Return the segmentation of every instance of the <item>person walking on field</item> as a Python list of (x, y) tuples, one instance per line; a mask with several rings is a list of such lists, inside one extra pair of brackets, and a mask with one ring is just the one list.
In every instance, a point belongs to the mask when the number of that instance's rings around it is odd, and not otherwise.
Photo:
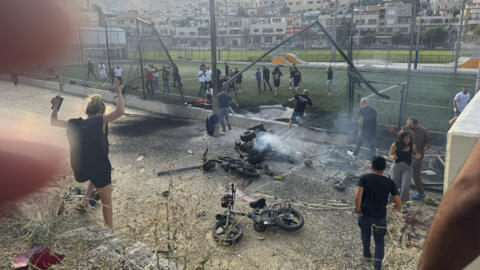
[(152, 65), (151, 68), (152, 68), (153, 76), (154, 82), (153, 80), (154, 88), (153, 86), (154, 91), (159, 90), (160, 90), (159, 85), (160, 71), (157, 67)]
[(289, 89), (292, 90), (293, 82), (293, 75), (294, 71), (296, 68), (296, 66), (294, 62), (291, 67), (290, 65), (289, 74)]
[(94, 72), (94, 68), (93, 63), (89, 60), (88, 59), (87, 67), (88, 71), (87, 76), (87, 81), (91, 80), (90, 79), (90, 75), (92, 75), (95, 79), (96, 81), (97, 79), (97, 78)]
[(271, 92), (272, 92), (272, 88), (270, 84), (270, 73), (269, 69), (265, 66), (263, 66), (263, 80), (264, 92), (266, 92), (266, 86), (267, 84)]
[[(239, 92), (241, 93), (241, 87), (243, 76), (242, 74), (239, 74), (235, 79), (236, 86)], [(234, 74), (237, 75), (239, 73), (240, 73), (238, 69), (239, 68), (235, 68)]]
[(274, 85), (275, 96), (278, 96), (278, 89), (280, 84), (281, 78), (282, 74), (283, 75), (278, 66), (277, 66), (272, 73)]
[[(389, 195), (393, 196), (394, 204), (394, 210), (400, 210), (402, 203), (399, 197), (396, 184), (389, 178), (383, 175), (386, 168), (386, 160), (382, 157), (373, 157), (371, 164), (372, 173), (368, 174), (362, 175), (359, 180), (355, 197), (355, 210), (358, 215), (358, 222), (361, 232), (361, 237), (363, 249), (363, 258), (369, 261), (373, 261), (374, 270), (380, 270), (384, 256), (384, 237), (386, 233), (387, 226), (386, 217), (386, 206), (388, 202)], [(374, 257), (372, 258), (370, 246), (372, 232), (375, 244), (375, 250)]]
[(239, 104), (232, 98), (227, 89), (224, 89), (222, 93), (217, 96), (218, 106), (218, 115), (222, 129), (220, 130), (224, 132), (226, 131), (225, 123), (225, 121), (230, 131), (232, 129), (230, 123), (229, 116), (230, 108), (230, 104), (233, 103), (239, 108)]
[(262, 71), (261, 73), (260, 68), (257, 68), (257, 70), (255, 74), (257, 82), (257, 84), (258, 92), (261, 93), (261, 89), (262, 75)]
[[(432, 145), (432, 139), (430, 133), (424, 128), (419, 125), (417, 119), (412, 117), (407, 120), (407, 124), (399, 131), (410, 131), (413, 135), (413, 144), (415, 144), (417, 148), (417, 151), (423, 156), (419, 159), (414, 159), (412, 167), (413, 167), (413, 179), (415, 183), (416, 188), (418, 192), (411, 197), (412, 200), (423, 200), (425, 197), (424, 187), (421, 178), (421, 170), (423, 161), (423, 157), (427, 154)], [(398, 137), (398, 134), (392, 126), (387, 126), (387, 130), (396, 138)]]
[(327, 70), (327, 82), (328, 92), (327, 96), (331, 96), (333, 94), (331, 89), (333, 86), (333, 81), (334, 83), (333, 76), (333, 71), (331, 66), (329, 66)]
[(200, 87), (198, 95), (203, 98), (206, 87), (206, 75), (205, 66), (203, 65), (201, 65), (198, 73), (198, 77), (200, 85)]
[(102, 62), (101, 61), (98, 67), (99, 71), (99, 75), (102, 85), (103, 86), (104, 86), (107, 79), (106, 67), (104, 63)]
[(205, 78), (205, 88), (206, 90), (211, 88), (213, 87), (212, 84), (212, 72), (209, 66), (206, 67)]
[(166, 95), (166, 91), (168, 95), (169, 93), (170, 95), (169, 90), (169, 72), (165, 66), (162, 67), (162, 71), (163, 89), (163, 95)]
[(178, 67), (175, 65), (173, 68), (173, 86), (175, 89), (179, 89), (183, 86), (181, 82), (181, 76), (180, 78)]
[(116, 66), (118, 67), (114, 69), (114, 74), (116, 79), (117, 78), (119, 80), (119, 84), (121, 85), (123, 84), (122, 73), (123, 72), (121, 68), (119, 67), (121, 66)]
[(124, 114), (125, 106), (119, 82), (116, 78), (112, 87), (117, 95), (117, 105), (115, 110), (109, 114), (105, 114), (106, 107), (100, 95), (96, 94), (92, 95), (88, 98), (88, 102), (86, 110), (87, 119), (75, 118), (66, 121), (58, 119), (57, 114), (62, 100), (55, 98), (52, 99), (52, 103), (51, 126), (66, 128), (68, 140), (70, 147), (70, 161), (74, 176), (77, 182), (82, 182), (89, 181), (88, 187), (79, 207), (84, 210), (88, 205), (90, 196), (94, 189), (97, 189), (101, 199), (103, 216), (107, 226), (113, 227), (112, 195), (111, 172), (111, 165), (108, 156), (109, 152), (108, 133), (108, 124), (122, 116)]
[(300, 82), (301, 82), (301, 73), (295, 66), (292, 74), (293, 78), (294, 93), (295, 95), (298, 91)]
[[(236, 97), (237, 96), (238, 96), (236, 87), (235, 86), (235, 81), (233, 80), (228, 83), (228, 90), (229, 92), (234, 91)], [(228, 80), (230, 80), (235, 74), (233, 70), (231, 69), (230, 68), (229, 73), (227, 79)]]
[(362, 98), (360, 102), (360, 106), (358, 126), (357, 133), (357, 142), (355, 150), (352, 152), (347, 150), (347, 154), (353, 157), (358, 155), (361, 149), (361, 147), (364, 143), (368, 143), (370, 150), (370, 158), (376, 157), (376, 138), (377, 118), (377, 114), (376, 110), (369, 106), (367, 98)]
[(146, 86), (147, 93), (152, 96), (153, 94), (153, 73), (150, 67), (146, 66), (148, 67), (145, 67), (146, 83), (145, 88)]
[(289, 99), (290, 102), (297, 101), (297, 104), (292, 114), (291, 118), (289, 122), (289, 127), (290, 129), (293, 125), (293, 124), (297, 122), (297, 117), (300, 117), (301, 121), (300, 121), (302, 125), (304, 123), (303, 118), (305, 110), (307, 105), (312, 105), (312, 102), (308, 95), (309, 93), (307, 89), (304, 89), (303, 93), (302, 95), (298, 94), (297, 94), (292, 98)]
[(224, 68), (225, 72), (225, 77), (227, 77), (229, 73), (230, 69), (228, 64), (229, 63), (225, 62), (225, 70)]
[(417, 152), (417, 148), (413, 141), (412, 135), (409, 131), (404, 131), (399, 134), (396, 140), (391, 146), (389, 154), (390, 157), (394, 162), (392, 170), (393, 179), (396, 184), (400, 189), (400, 196), (403, 203), (409, 200), (409, 190), (412, 174), (412, 159), (421, 159), (421, 154)]
[(461, 92), (457, 93), (454, 98), (453, 102), (455, 117), (448, 121), (452, 126), (463, 111), (469, 102), (471, 97), (469, 92), (468, 94), (468, 92), (467, 88), (463, 87)]

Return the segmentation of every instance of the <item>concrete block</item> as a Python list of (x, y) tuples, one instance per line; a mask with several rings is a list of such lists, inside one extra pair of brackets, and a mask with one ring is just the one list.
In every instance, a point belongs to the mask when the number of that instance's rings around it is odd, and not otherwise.
[[(476, 95), (470, 102), (455, 123), (448, 132), (447, 139), (446, 159), (444, 181), (444, 192), (452, 185), (459, 172), (470, 154), (480, 135), (480, 95)], [(464, 269), (468, 270), (476, 270), (480, 269), (480, 256), (471, 264)]]

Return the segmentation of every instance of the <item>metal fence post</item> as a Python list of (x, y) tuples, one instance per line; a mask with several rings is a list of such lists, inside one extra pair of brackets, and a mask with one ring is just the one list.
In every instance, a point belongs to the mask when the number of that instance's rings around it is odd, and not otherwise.
[(141, 45), (141, 38), (139, 25), (139, 21), (137, 18), (136, 23), (138, 38), (138, 45), (139, 55), (140, 69), (142, 82), (143, 98), (146, 99), (145, 88), (144, 70), (143, 63)]
[(405, 83), (402, 83), (401, 95), (400, 108), (398, 118), (397, 126), (400, 127), (402, 126), (403, 120), (402, 122), (404, 106), (406, 107), (404, 103), (405, 101), (404, 96), (405, 98)]
[(411, 2), (413, 6), (412, 9), (411, 23), (410, 30), (409, 52), (408, 62), (407, 81), (404, 97), (404, 103), (402, 111), (402, 121), (404, 118), (404, 116), (406, 112), (406, 104), (408, 100), (408, 95), (409, 89), (411, 85), (410, 83), (411, 79), (412, 54), (413, 45), (414, 33), (416, 21), (416, 1), (412, 0)]
[(462, 3), (462, 7), (460, 20), (459, 31), (457, 37), (456, 51), (455, 60), (454, 71), (453, 86), (454, 92), (456, 92), (455, 87), (456, 89), (456, 81), (458, 65), (459, 55), (460, 57), (461, 44), (463, 33), (463, 23), (466, 0), (463, 0)]

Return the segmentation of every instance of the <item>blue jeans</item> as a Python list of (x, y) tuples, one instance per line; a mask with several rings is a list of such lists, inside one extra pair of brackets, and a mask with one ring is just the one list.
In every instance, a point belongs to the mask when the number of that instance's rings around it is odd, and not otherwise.
[(163, 94), (164, 96), (166, 91), (167, 91), (169, 95), (169, 81), (167, 80), (163, 80)]
[(154, 90), (159, 90), (159, 78), (155, 77), (154, 80)]
[(358, 224), (361, 230), (361, 236), (363, 247), (363, 257), (368, 258), (372, 258), (370, 249), (370, 245), (372, 230), (373, 228), (373, 236), (375, 244), (374, 268), (376, 270), (380, 270), (382, 262), (384, 255), (384, 237), (386, 233), (386, 228), (387, 224), (385, 219), (379, 219), (362, 216), (358, 218)]
[(205, 93), (206, 87), (206, 83), (204, 82), (200, 82), (199, 96), (202, 97), (203, 97), (203, 93)]
[(217, 114), (220, 120), (220, 123), (223, 130), (225, 130), (225, 122), (230, 128), (230, 122), (229, 117), (230, 107), (225, 107), (223, 108), (219, 108), (218, 110), (218, 114)]
[(376, 134), (373, 134), (363, 133), (362, 136), (357, 138), (357, 142), (356, 147), (354, 151), (354, 155), (357, 155), (360, 151), (361, 147), (364, 143), (368, 143), (370, 149), (370, 153), (371, 157), (372, 158), (376, 156)]

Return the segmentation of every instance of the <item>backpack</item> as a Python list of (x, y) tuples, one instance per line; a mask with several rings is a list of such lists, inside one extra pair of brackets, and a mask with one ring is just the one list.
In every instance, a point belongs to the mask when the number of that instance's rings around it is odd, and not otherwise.
[(212, 115), (207, 116), (206, 121), (206, 128), (207, 132), (210, 136), (214, 136), (215, 126), (219, 121), (219, 119), (217, 115), (216, 114), (212, 114)]

